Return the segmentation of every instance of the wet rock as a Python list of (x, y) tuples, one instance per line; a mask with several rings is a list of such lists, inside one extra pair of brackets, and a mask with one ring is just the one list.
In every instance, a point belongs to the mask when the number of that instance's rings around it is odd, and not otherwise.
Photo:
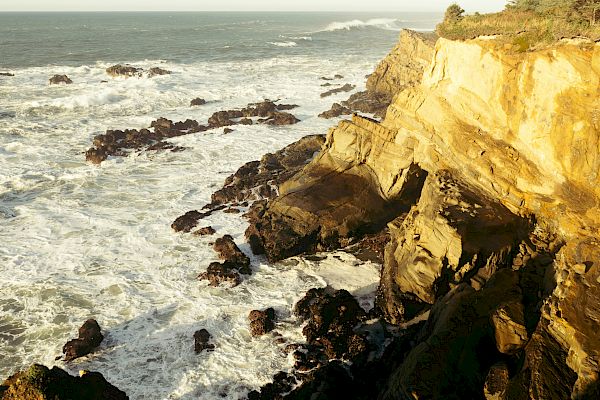
[(190, 106), (200, 106), (206, 104), (206, 100), (205, 100), (201, 98), (196, 98), (192, 100), (191, 99)]
[(323, 97), (327, 97), (338, 93), (347, 92), (354, 90), (357, 86), (350, 84), (346, 84), (341, 87), (332, 89), (321, 94), (322, 99)]
[(529, 338), (527, 330), (525, 326), (524, 310), (523, 306), (520, 302), (514, 301), (503, 305), (494, 311), (491, 318), (494, 329), (496, 342), (498, 350), (502, 353), (509, 354), (513, 354), (525, 347)]
[(290, 392), (297, 381), (294, 376), (284, 372), (280, 372), (274, 375), (273, 383), (269, 383), (261, 387), (260, 391), (253, 391), (248, 394), (248, 400), (266, 400), (283, 399), (282, 394), (285, 393)]
[(385, 228), (376, 234), (366, 235), (356, 243), (352, 244), (344, 249), (346, 251), (362, 261), (369, 261), (380, 264), (384, 263), (385, 248), (391, 239), (387, 228)]
[(273, 308), (269, 308), (263, 311), (259, 310), (252, 310), (249, 314), (248, 318), (250, 322), (250, 331), (252, 336), (255, 337), (261, 336), (272, 331), (275, 327), (275, 320), (276, 318), (275, 311)]
[(268, 118), (264, 119), (259, 119), (259, 123), (264, 123), (268, 125), (274, 125), (279, 126), (296, 124), (301, 121), (293, 115), (289, 113), (281, 112), (273, 112)]
[(193, 232), (194, 235), (203, 236), (212, 235), (217, 232), (216, 231), (216, 230), (210, 226), (208, 226), (199, 229)]
[(198, 277), (199, 280), (208, 280), (210, 286), (219, 286), (224, 283), (226, 283), (234, 287), (241, 283), (241, 277), (235, 268), (237, 266), (226, 262), (222, 263), (214, 262), (209, 265), (206, 272), (201, 273)]
[(277, 186), (288, 179), (300, 170), (314, 155), (321, 147), (324, 142), (324, 137), (320, 135), (307, 136), (277, 152), (263, 156), (262, 161), (252, 161), (242, 166), (232, 175), (227, 178), (223, 188), (214, 193), (211, 198), (213, 206), (236, 202), (255, 200), (274, 197), (277, 192)]
[(341, 116), (342, 115), (349, 115), (353, 113), (354, 112), (353, 110), (338, 103), (334, 103), (331, 109), (322, 113), (318, 115), (321, 118), (329, 119)]
[(64, 359), (67, 362), (86, 355), (94, 351), (101, 343), (104, 337), (103, 337), (99, 324), (93, 319), (88, 319), (79, 329), (79, 338), (68, 341), (63, 347)]
[(144, 69), (134, 67), (130, 65), (125, 65), (117, 64), (106, 69), (107, 74), (113, 77), (123, 76), (126, 77), (141, 77)]
[(74, 82), (66, 75), (55, 75), (49, 79), (49, 83), (52, 84), (60, 84), (62, 83), (67, 84), (71, 84)]
[(294, 306), (294, 313), (300, 318), (308, 321), (303, 331), (309, 345), (320, 347), (329, 359), (354, 359), (360, 356), (366, 356), (368, 346), (365, 337), (354, 332), (354, 327), (366, 318), (366, 313), (358, 304), (355, 298), (348, 292), (342, 289), (329, 294), (326, 289), (312, 289)]
[(223, 131), (224, 134), (228, 134), (234, 132), (234, 130), (229, 128), (225, 128)]
[(51, 369), (41, 365), (35, 364), (28, 369), (9, 377), (0, 387), (0, 400), (35, 400), (39, 399), (66, 400), (78, 399), (95, 400), (127, 400), (128, 396), (122, 391), (112, 385), (98, 372), (83, 371), (79, 377), (72, 376), (56, 366)]
[(486, 378), (484, 386), (484, 395), (486, 400), (505, 400), (504, 396), (509, 382), (509, 369), (505, 362), (499, 362), (491, 367)]
[(85, 156), (86, 154), (86, 161), (88, 161), (94, 164), (100, 164), (108, 158), (108, 154), (104, 148), (90, 148), (90, 149), (86, 151)]
[(15, 75), (11, 73), (7, 72), (0, 72), (0, 76), (10, 77), (14, 77)]
[(159, 67), (152, 67), (148, 72), (148, 76), (151, 77), (157, 76), (168, 75), (172, 73), (171, 71), (166, 70)]
[(250, 260), (239, 248), (235, 243), (230, 235), (225, 235), (215, 241), (213, 248), (218, 253), (220, 258), (226, 262), (230, 267), (236, 269), (243, 274), (251, 274), (250, 264)]
[(171, 226), (174, 231), (179, 232), (184, 232), (188, 233), (197, 225), (198, 221), (206, 216), (205, 214), (195, 210), (192, 210), (183, 215), (179, 217), (173, 222)]
[(215, 345), (210, 343), (211, 335), (206, 329), (202, 329), (194, 332), (194, 344), (195, 342), (194, 349), (197, 354), (198, 354), (205, 350), (208, 351), (214, 351)]

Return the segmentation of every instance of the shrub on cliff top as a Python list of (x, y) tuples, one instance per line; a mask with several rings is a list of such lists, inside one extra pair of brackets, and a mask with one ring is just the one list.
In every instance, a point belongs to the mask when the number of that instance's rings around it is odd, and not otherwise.
[(437, 26), (436, 30), (439, 36), (454, 40), (464, 40), (486, 35), (500, 35), (505, 42), (512, 44), (514, 49), (518, 51), (525, 51), (532, 48), (551, 44), (563, 38), (582, 37), (587, 37), (593, 40), (600, 40), (600, 34), (600, 14), (600, 0), (514, 0), (503, 12), (488, 14), (478, 14), (455, 17), (457, 11), (454, 5), (449, 8), (443, 22)]

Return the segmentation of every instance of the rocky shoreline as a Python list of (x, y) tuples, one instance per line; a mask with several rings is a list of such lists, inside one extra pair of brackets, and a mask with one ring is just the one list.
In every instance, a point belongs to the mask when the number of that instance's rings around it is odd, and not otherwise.
[[(322, 117), (332, 117), (361, 111), (380, 117), (380, 121), (354, 114), (324, 135), (307, 136), (279, 151), (244, 165), (212, 195), (211, 203), (178, 217), (171, 226), (179, 234), (215, 235), (213, 227), (199, 225), (202, 219), (216, 212), (237, 212), (248, 206), (246, 238), (254, 254), (263, 255), (271, 262), (340, 249), (380, 262), (383, 266), (374, 309), (364, 311), (348, 291), (329, 288), (311, 288), (292, 310), (307, 341), (288, 344), (285, 349), (296, 360), (293, 369), (276, 374), (272, 382), (248, 394), (248, 399), (455, 399), (599, 399), (600, 329), (600, 275), (598, 243), (600, 207), (597, 102), (599, 45), (562, 41), (552, 49), (509, 55), (491, 38), (454, 42), (403, 31), (398, 45), (369, 78), (366, 92), (355, 94), (346, 102), (335, 105)], [(92, 163), (126, 154), (125, 150), (169, 148), (165, 138), (245, 123), (296, 123), (296, 117), (283, 111), (296, 107), (266, 100), (243, 109), (215, 113), (204, 126), (194, 121), (175, 123), (161, 118), (152, 124), (154, 131), (111, 131), (97, 137), (86, 156)], [(127, 398), (94, 372), (71, 378), (61, 370), (35, 366), (10, 378), (0, 388), (0, 400), (16, 399), (24, 385), (62, 399), (60, 390), (94, 390), (93, 398)], [(198, 277), (212, 285), (236, 286), (253, 273), (250, 258), (240, 250), (231, 236), (224, 234), (212, 245), (222, 261), (213, 263)], [(272, 307), (250, 312), (247, 326), (252, 337), (277, 334), (277, 314)], [(67, 358), (96, 346), (103, 336), (89, 320), (69, 347), (65, 346)], [(209, 331), (201, 329), (192, 337), (197, 353), (214, 349)]]

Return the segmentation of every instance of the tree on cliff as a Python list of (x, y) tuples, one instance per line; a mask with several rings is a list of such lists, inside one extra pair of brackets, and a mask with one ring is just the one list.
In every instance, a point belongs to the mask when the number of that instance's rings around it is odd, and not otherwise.
[(600, 17), (600, 0), (510, 0), (507, 9), (512, 9), (528, 11), (533, 11), (543, 15), (557, 17), (567, 20), (574, 23), (581, 23), (593, 26), (597, 24)]
[(450, 5), (446, 11), (444, 21), (447, 22), (455, 22), (460, 21), (463, 17), (465, 10), (461, 8), (458, 4), (454, 3), (454, 4)]

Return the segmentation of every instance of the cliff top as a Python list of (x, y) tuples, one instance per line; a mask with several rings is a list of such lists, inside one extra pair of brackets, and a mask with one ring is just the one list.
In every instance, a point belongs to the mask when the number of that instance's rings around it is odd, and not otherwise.
[(447, 10), (444, 21), (438, 25), (436, 30), (439, 36), (453, 40), (462, 40), (471, 39), (481, 36), (499, 36), (500, 40), (509, 45), (513, 50), (522, 52), (545, 47), (565, 38), (587, 38), (593, 41), (600, 41), (600, 3), (596, 0), (569, 0), (558, 2), (550, 0), (516, 0), (500, 13), (464, 15), (464, 10), (456, 4), (451, 5)]

